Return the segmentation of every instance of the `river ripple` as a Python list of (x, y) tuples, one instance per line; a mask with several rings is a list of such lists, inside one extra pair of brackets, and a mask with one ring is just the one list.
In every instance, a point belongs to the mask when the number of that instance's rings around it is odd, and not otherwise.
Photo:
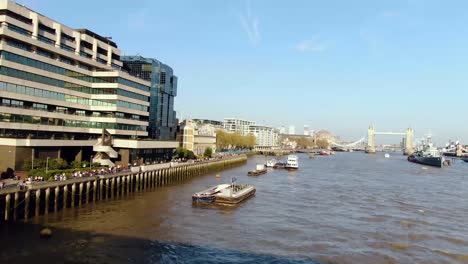
[[(222, 172), (219, 180), (213, 175), (202, 176), (183, 183), (133, 195), (127, 199), (104, 202), (36, 219), (37, 227), (6, 226), (5, 238), (25, 244), (21, 252), (9, 246), (0, 255), (4, 259), (16, 262), (55, 258), (58, 262), (121, 263), (383, 263), (468, 263), (468, 163), (457, 162), (447, 169), (427, 168), (407, 162), (404, 156), (395, 153), (387, 160), (382, 154), (368, 155), (361, 153), (339, 153), (331, 157), (318, 157), (312, 160), (306, 155), (300, 155), (300, 170), (296, 172), (273, 170), (262, 176), (246, 177), (246, 171), (267, 160), (263, 155), (250, 158), (247, 165)], [(191, 206), (191, 194), (222, 182), (228, 182), (235, 176), (239, 182), (255, 184), (258, 194), (236, 207)], [(51, 240), (39, 243), (34, 229), (45, 224), (51, 225), (57, 233)]]

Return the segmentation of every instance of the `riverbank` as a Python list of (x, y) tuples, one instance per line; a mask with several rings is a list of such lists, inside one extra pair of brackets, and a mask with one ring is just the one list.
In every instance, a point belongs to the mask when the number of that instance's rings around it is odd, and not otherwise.
[(217, 160), (189, 163), (175, 163), (164, 166), (145, 166), (135, 167), (135, 169), (114, 174), (100, 175), (89, 177), (77, 178), (61, 181), (49, 181), (39, 182), (27, 185), (20, 185), (0, 190), (0, 221), (14, 221), (22, 219), (26, 220), (40, 215), (58, 212), (64, 208), (72, 208), (99, 201), (124, 197), (133, 192), (140, 192), (187, 180), (200, 175), (229, 168), (243, 164), (247, 161), (247, 156), (241, 155)]

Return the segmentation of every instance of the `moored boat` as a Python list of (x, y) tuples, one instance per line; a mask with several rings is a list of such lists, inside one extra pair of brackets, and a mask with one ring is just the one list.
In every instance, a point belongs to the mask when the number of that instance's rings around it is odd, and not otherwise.
[(256, 189), (253, 185), (247, 184), (236, 184), (234, 179), (231, 184), (221, 184), (210, 188), (204, 191), (196, 193), (192, 196), (192, 201), (195, 202), (209, 203), (230, 204), (236, 204), (255, 194)]
[(444, 163), (445, 160), (443, 156), (436, 157), (426, 156), (422, 155), (418, 153), (411, 154), (413, 155), (408, 156), (408, 161), (415, 163), (431, 166), (442, 168), (445, 162)]
[(266, 164), (266, 167), (273, 167), (277, 164), (277, 160), (275, 159), (270, 159), (272, 160), (268, 160)]
[(222, 189), (228, 188), (231, 185), (227, 184), (220, 184), (222, 185), (218, 185), (205, 190), (194, 194), (193, 196), (192, 194), (192, 201), (197, 202), (202, 202), (211, 203), (215, 201), (216, 197), (215, 195), (219, 193)]
[(253, 185), (247, 184), (236, 184), (232, 183), (229, 187), (224, 189), (218, 194), (217, 193), (215, 201), (216, 203), (225, 204), (236, 204), (242, 201), (255, 194), (256, 190), (256, 189)]
[(298, 161), (298, 157), (295, 155), (289, 155), (286, 162), (285, 169), (290, 170), (297, 170), (299, 167)]
[(258, 164), (256, 167), (256, 169), (252, 171), (250, 171), (246, 174), (249, 176), (256, 176), (264, 174), (268, 171), (267, 170), (263, 164)]
[(416, 152), (408, 156), (408, 161), (415, 163), (431, 166), (442, 168), (445, 164), (446, 165), (450, 164), (445, 159), (441, 152), (437, 148), (433, 146), (430, 135), (427, 140), (420, 146)]

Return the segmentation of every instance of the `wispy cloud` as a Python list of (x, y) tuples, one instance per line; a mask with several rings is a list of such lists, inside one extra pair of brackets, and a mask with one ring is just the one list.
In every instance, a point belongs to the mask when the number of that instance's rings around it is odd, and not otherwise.
[(304, 40), (298, 43), (295, 47), (295, 49), (299, 52), (321, 52), (326, 50), (327, 49), (327, 45), (323, 42), (322, 42), (318, 36), (314, 36), (313, 38)]
[(252, 11), (250, 5), (250, 1), (246, 1), (246, 10), (244, 14), (240, 14), (240, 19), (242, 26), (248, 37), (249, 41), (253, 46), (257, 46), (260, 42), (261, 38), (259, 30), (259, 18), (252, 14)]

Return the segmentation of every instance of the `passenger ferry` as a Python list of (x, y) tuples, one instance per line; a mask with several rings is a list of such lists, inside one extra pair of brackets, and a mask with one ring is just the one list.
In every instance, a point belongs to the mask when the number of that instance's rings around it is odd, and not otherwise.
[(298, 161), (298, 157), (294, 155), (289, 155), (286, 162), (285, 169), (290, 170), (297, 170), (299, 167)]

